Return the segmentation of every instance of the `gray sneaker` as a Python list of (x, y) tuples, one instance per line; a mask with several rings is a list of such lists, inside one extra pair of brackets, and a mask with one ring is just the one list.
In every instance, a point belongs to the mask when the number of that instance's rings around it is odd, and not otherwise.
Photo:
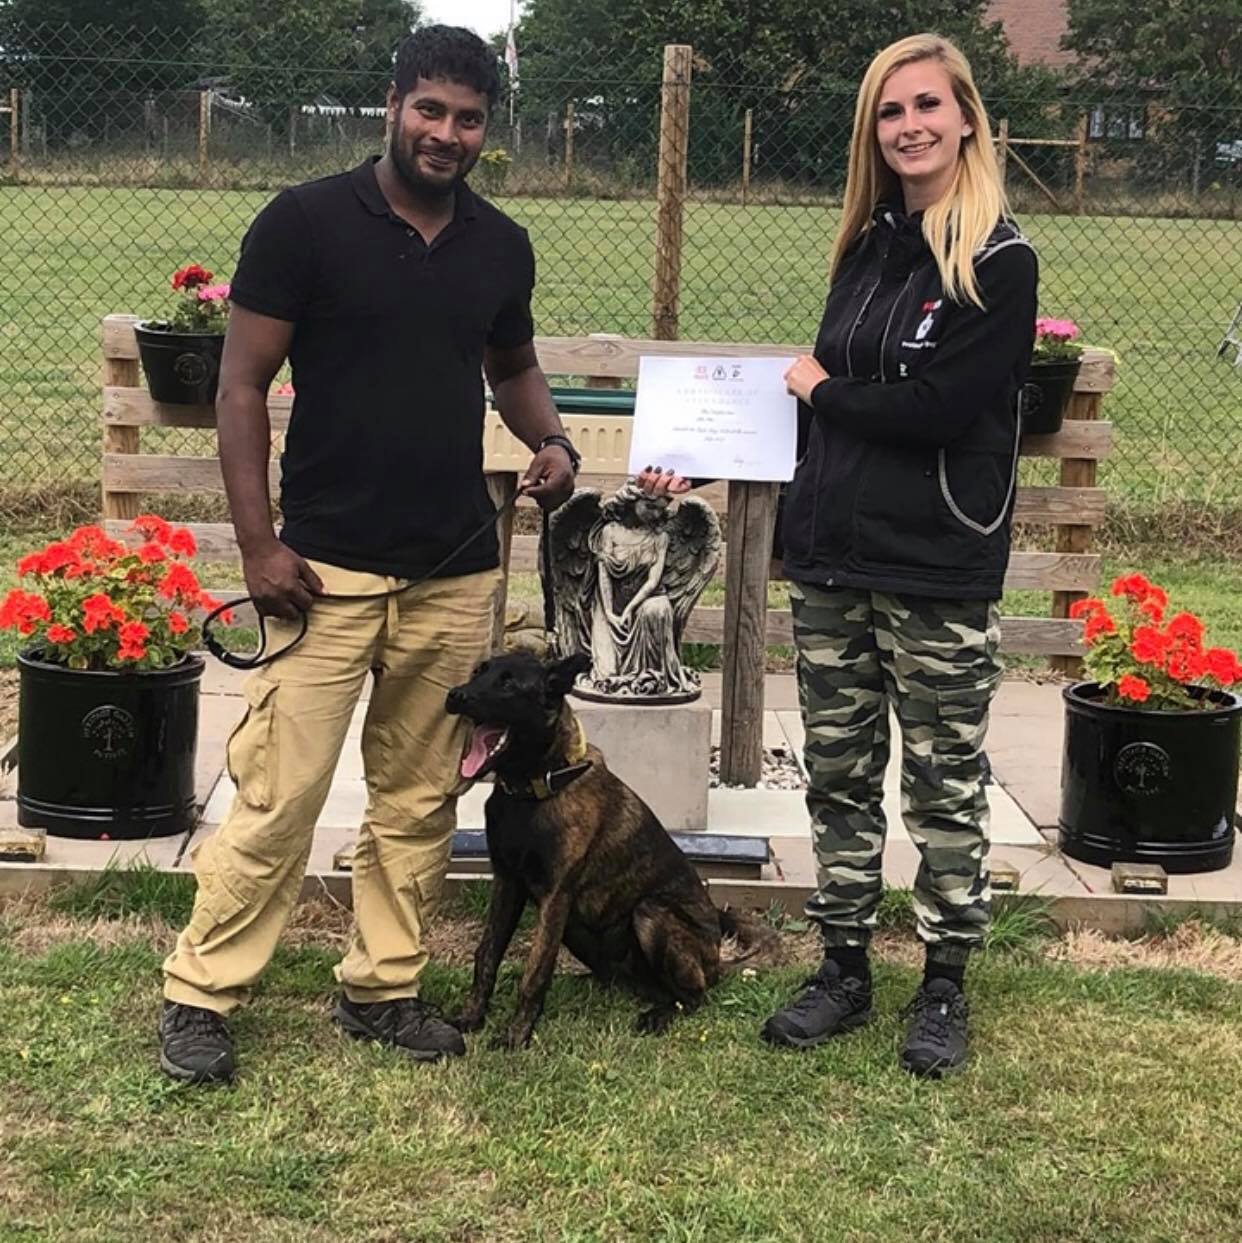
[(345, 1032), (355, 1038), (371, 1040), (383, 1044), (416, 1061), (435, 1062), (447, 1057), (462, 1056), (466, 1051), (465, 1042), (460, 1032), (439, 1015), (435, 1008), (417, 998), (405, 998), (374, 1003), (356, 1003), (342, 995), (334, 1011), (334, 1020)]
[(233, 1045), (222, 1017), (213, 1011), (189, 1005), (165, 1001), (157, 1027), (161, 1042), (160, 1066), (165, 1073), (178, 1081), (194, 1084), (228, 1083), (234, 1078), (235, 1066)]
[(838, 963), (825, 959), (814, 976), (804, 982), (801, 992), (784, 1007), (769, 1018), (761, 1032), (761, 1037), (770, 1044), (800, 1049), (813, 1047), (829, 1039), (860, 1027), (871, 1018), (872, 995), (870, 985), (856, 978), (842, 978)]

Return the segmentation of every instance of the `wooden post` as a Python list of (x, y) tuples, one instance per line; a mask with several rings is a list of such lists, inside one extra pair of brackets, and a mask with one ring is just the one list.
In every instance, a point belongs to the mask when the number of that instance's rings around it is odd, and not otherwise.
[[(599, 376), (594, 375), (586, 377), (588, 387), (607, 389), (622, 389), (622, 379), (617, 376)], [(593, 333), (588, 335), (593, 339), (624, 339), (623, 334), (603, 333)]]
[(565, 137), (564, 142), (564, 184), (566, 189), (571, 188), (574, 174), (574, 145), (576, 125), (575, 116), (575, 101), (571, 98), (566, 105), (566, 114), (564, 124)]
[(211, 91), (200, 91), (199, 100), (198, 146), (198, 177), (200, 184), (206, 184), (209, 173), (209, 138), (211, 119)]
[[(1093, 459), (1063, 458), (1060, 463), (1060, 485), (1064, 487), (1095, 487), (1097, 482), (1097, 462)], [(1076, 525), (1058, 525), (1055, 529), (1057, 553), (1085, 553), (1089, 551), (1093, 534), (1092, 526)], [(1066, 412), (1066, 420), (1098, 420), (1104, 395), (1099, 393), (1075, 393)], [(1074, 601), (1086, 597), (1086, 591), (1053, 591), (1052, 616), (1061, 618), (1068, 617), (1070, 608)], [(1081, 677), (1082, 659), (1076, 656), (1052, 656), (1051, 663), (1053, 670), (1072, 677)]]
[[(509, 562), (514, 523), (514, 512), (511, 507), (497, 523), (497, 532), (500, 548), (500, 565), (502, 576), (496, 597), (492, 639), (492, 650), (498, 652), (503, 649), (509, 568)], [(490, 498), (498, 510), (508, 503), (517, 490), (518, 476), (516, 472), (497, 472), (486, 475), (486, 483)]]
[(10, 93), (10, 159), (14, 169), (18, 167), (20, 159), (20, 131), (19, 116), (21, 100), (21, 91), (17, 88), (11, 88)]
[(1085, 206), (1085, 179), (1087, 160), (1088, 117), (1085, 111), (1080, 118), (1077, 131), (1077, 145), (1075, 155), (1075, 202), (1076, 214), (1083, 215)]
[(746, 206), (748, 201), (752, 166), (753, 109), (748, 108), (745, 113), (744, 126), (742, 180), (742, 190), (741, 199), (742, 205)]
[(722, 694), (722, 718), (720, 779), (725, 784), (755, 786), (762, 776), (765, 643), (768, 575), (774, 530), (778, 490), (777, 483), (729, 482)]
[[(105, 352), (103, 381), (105, 386), (136, 387), (140, 384), (139, 362), (135, 352), (133, 357), (117, 357)], [(141, 494), (109, 491), (105, 477), (102, 487), (102, 515), (104, 519), (134, 519), (141, 511)], [(137, 454), (139, 450), (139, 427), (106, 425), (103, 429), (103, 454)], [(139, 317), (131, 315), (109, 315), (104, 324), (136, 324)]]
[(1000, 120), (997, 147), (997, 160), (1002, 188), (1006, 185), (1009, 148), (1009, 121), (1007, 117)]
[(692, 67), (692, 48), (688, 45), (667, 45), (664, 50), (660, 137), (658, 163), (656, 259), (653, 283), (653, 337), (663, 340), (676, 340), (679, 334), (678, 322), (684, 210), (687, 184), (690, 90)]
[[(291, 159), (295, 157), (296, 151), (296, 136), (298, 109), (295, 105), (289, 108), (288, 129), (288, 154)], [(387, 148), (387, 142), (390, 129), (390, 123), (386, 121), (385, 138), (385, 151)]]

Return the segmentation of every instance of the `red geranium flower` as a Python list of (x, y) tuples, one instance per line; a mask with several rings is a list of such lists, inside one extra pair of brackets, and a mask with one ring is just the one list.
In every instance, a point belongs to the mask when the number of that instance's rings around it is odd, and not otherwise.
[(212, 273), (199, 264), (191, 263), (177, 270), (172, 276), (171, 285), (174, 290), (193, 289), (201, 285), (209, 285), (214, 278)]
[(198, 581), (192, 570), (181, 563), (172, 563), (158, 587), (159, 594), (168, 599), (180, 596), (187, 600), (197, 600), (200, 590)]
[(115, 604), (109, 596), (103, 593), (98, 593), (89, 597), (82, 602), (83, 628), (86, 633), (93, 633), (111, 628), (115, 624), (126, 621), (126, 613)]
[(17, 629), (20, 634), (27, 635), (32, 634), (38, 622), (50, 620), (51, 612), (48, 602), (42, 596), (17, 589), (12, 589), (0, 607), (0, 629)]
[(195, 555), (197, 551), (196, 541), (192, 533), (186, 527), (179, 527), (172, 531), (168, 539), (168, 546), (171, 551), (177, 554), (191, 557)]
[(1166, 628), (1166, 632), (1170, 637), (1185, 639), (1196, 645), (1201, 641), (1205, 628), (1201, 620), (1189, 612), (1180, 612), (1171, 619)]
[(48, 626), (46, 633), (48, 640), (56, 644), (65, 644), (73, 642), (78, 636), (77, 631), (70, 627), (56, 622)]
[(1130, 649), (1136, 660), (1159, 667), (1163, 665), (1171, 640), (1153, 626), (1140, 626), (1135, 629)]
[(141, 534), (149, 540), (162, 544), (167, 543), (171, 537), (172, 531), (171, 525), (159, 515), (145, 514), (139, 516), (132, 521), (131, 528)]
[(175, 635), (180, 635), (186, 633), (190, 627), (190, 623), (183, 614), (175, 611), (169, 614), (168, 623), (170, 632)]
[(1117, 624), (1107, 613), (1099, 612), (1088, 617), (1084, 626), (1084, 636), (1088, 643), (1101, 635), (1117, 633)]
[(1140, 703), (1145, 701), (1150, 697), (1151, 691), (1149, 683), (1143, 679), (1133, 674), (1125, 674), (1117, 682), (1117, 693), (1123, 698)]
[(1106, 604), (1099, 598), (1089, 597), (1072, 602), (1069, 611), (1069, 618), (1078, 619), (1098, 613), (1107, 613)]
[(1222, 686), (1232, 685), (1242, 681), (1242, 665), (1234, 651), (1222, 648), (1210, 648), (1203, 654), (1209, 675)]

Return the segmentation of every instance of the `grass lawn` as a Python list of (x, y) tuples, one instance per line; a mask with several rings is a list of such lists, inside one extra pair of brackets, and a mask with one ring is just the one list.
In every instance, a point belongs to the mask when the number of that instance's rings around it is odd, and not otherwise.
[[(6, 484), (95, 477), (98, 458), (98, 319), (112, 310), (154, 315), (169, 305), (168, 276), (177, 265), (196, 258), (223, 276), (231, 272), (245, 226), (269, 196), (265, 192), (0, 186), (0, 335), (0, 457), (10, 464)], [(1105, 471), (1116, 492), (1151, 503), (1189, 497), (1219, 501), (1242, 500), (1236, 461), (1242, 434), (1242, 371), (1215, 357), (1215, 348), (1242, 291), (1242, 222), (1030, 215), (1023, 221), (1041, 253), (1043, 311), (1076, 318), (1089, 341), (1116, 350), (1121, 360), (1118, 386), (1105, 405), (1119, 429), (1119, 456)], [(822, 306), (825, 258), (836, 226), (837, 212), (821, 207), (735, 206), (700, 201), (687, 208), (680, 330), (683, 337), (812, 342)], [(543, 333), (617, 332), (643, 336), (649, 332), (654, 203), (516, 198), (499, 202), (530, 230), (540, 260), (535, 319)], [(186, 433), (164, 432), (145, 437), (151, 447)]]
[[(906, 931), (886, 935), (877, 972), (877, 1020), (861, 1033), (807, 1055), (770, 1051), (755, 1038), (758, 1025), (804, 976), (800, 965), (729, 975), (704, 1008), (659, 1040), (630, 1034), (637, 1003), (570, 974), (557, 976), (535, 1047), (519, 1054), (493, 1052), (478, 1038), (460, 1064), (422, 1068), (335, 1036), (327, 1021), (341, 919), (300, 915), (251, 1007), (233, 1023), (243, 1071), (233, 1089), (184, 1090), (155, 1069), (159, 968), (187, 894), (165, 892), (160, 909), (119, 921), (53, 911), (31, 901), (0, 908), (0, 986), (7, 1016), (0, 1030), (0, 1239), (104, 1243), (152, 1239), (382, 1243), (567, 1240), (827, 1240), (905, 1243), (913, 1239), (999, 1243), (1215, 1243), (1234, 1236), (1242, 1205), (1235, 1146), (1242, 1115), (1242, 962), (1237, 943), (1213, 933), (1213, 959), (1232, 965), (1221, 975), (1186, 968), (1204, 956), (1154, 955), (1161, 967), (1080, 968), (1072, 945), (1016, 938), (1017, 949), (984, 953), (970, 970), (976, 1056), (968, 1072), (945, 1084), (916, 1083), (896, 1067), (901, 1007), (917, 983), (917, 953)], [(442, 924), (424, 992), (450, 1008), (465, 996), (475, 901)], [(513, 1000), (518, 967), (511, 960), (502, 977), (493, 1031)], [(791, 957), (814, 957), (810, 934), (785, 934)], [(1092, 958), (1131, 964), (1137, 954), (1093, 944)]]

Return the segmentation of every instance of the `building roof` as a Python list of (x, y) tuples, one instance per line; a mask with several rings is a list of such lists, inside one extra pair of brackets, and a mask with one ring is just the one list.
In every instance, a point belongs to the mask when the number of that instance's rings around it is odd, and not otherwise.
[(988, 20), (1000, 22), (1012, 50), (1021, 64), (1043, 64), (1051, 68), (1059, 68), (1075, 63), (1077, 54), (1061, 50), (1060, 41), (1068, 27), (1066, 0), (991, 0), (987, 14)]

